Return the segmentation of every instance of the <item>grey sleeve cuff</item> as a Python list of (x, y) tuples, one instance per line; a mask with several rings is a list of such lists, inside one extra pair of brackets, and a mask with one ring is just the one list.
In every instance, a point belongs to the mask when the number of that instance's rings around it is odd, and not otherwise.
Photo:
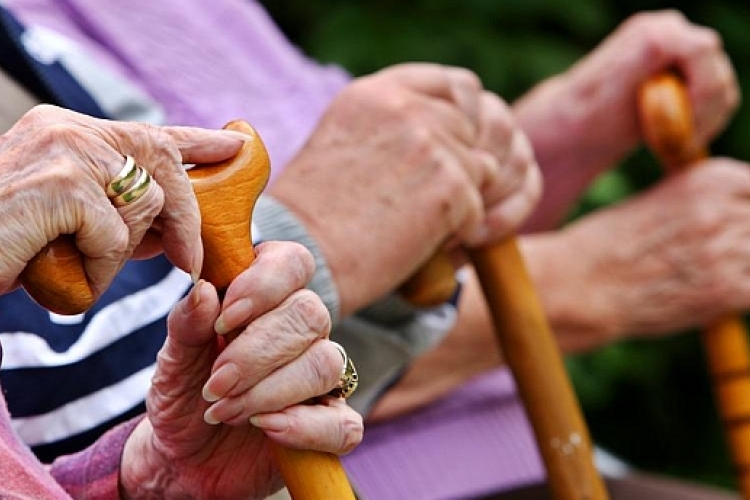
[(340, 305), (338, 293), (329, 268), (320, 250), (301, 222), (279, 202), (269, 195), (262, 195), (256, 204), (253, 219), (253, 242), (276, 240), (293, 241), (300, 243), (310, 250), (316, 260), (316, 272), (308, 287), (320, 296), (328, 308), (333, 320), (332, 340), (342, 344), (353, 361), (359, 374), (359, 386), (348, 402), (356, 410), (365, 415), (370, 411), (374, 403), (400, 376), (413, 359), (439, 342), (455, 322), (457, 311), (454, 303), (447, 303), (438, 307), (422, 309), (413, 307), (394, 293), (346, 318), (340, 318)]
[(359, 384), (355, 393), (348, 399), (348, 403), (361, 414), (367, 415), (378, 398), (396, 381), (415, 358), (437, 344), (447, 333), (455, 323), (457, 312), (455, 305), (448, 303), (430, 309), (416, 309), (395, 295), (391, 295), (335, 325), (331, 334), (331, 339), (342, 344), (356, 366), (359, 376)]
[(329, 268), (319, 248), (302, 223), (288, 210), (279, 202), (269, 195), (261, 195), (256, 204), (253, 215), (253, 238), (255, 242), (275, 240), (288, 241), (294, 241), (303, 245), (313, 254), (316, 265), (316, 271), (308, 287), (319, 295), (328, 309), (334, 323), (338, 322), (340, 315), (340, 303), (338, 293)]

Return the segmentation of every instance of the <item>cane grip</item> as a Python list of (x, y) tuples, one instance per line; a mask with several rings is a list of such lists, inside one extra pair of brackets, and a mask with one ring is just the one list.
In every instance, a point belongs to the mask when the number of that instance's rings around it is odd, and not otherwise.
[(19, 277), (20, 283), (29, 295), (43, 307), (55, 313), (67, 315), (79, 314), (87, 310), (94, 304), (96, 297), (88, 282), (83, 263), (83, 256), (74, 244), (74, 235), (64, 234), (49, 243), (35, 256), (28, 262), (24, 270)]
[[(201, 232), (205, 253), (201, 276), (221, 290), (225, 289), (233, 279), (251, 265), (255, 257), (252, 246), (251, 217), (257, 199), (267, 183), (270, 173), (270, 165), (267, 153), (258, 135), (250, 125), (242, 121), (232, 121), (225, 128), (242, 132), (250, 137), (234, 159), (214, 164), (195, 167), (188, 172), (201, 212)], [(354, 495), (345, 472), (339, 460), (335, 455), (321, 452), (285, 448), (271, 442), (271, 448), (288, 490), (294, 500), (312, 500), (329, 499), (354, 500)]]
[[(706, 326), (702, 334), (702, 341), (709, 373), (712, 379), (718, 412), (722, 420), (730, 453), (735, 467), (738, 488), (744, 499), (750, 500), (750, 348), (746, 326), (740, 316), (729, 314)], [(693, 113), (685, 83), (674, 73), (664, 73), (656, 76), (643, 84), (639, 92), (639, 105), (640, 121), (645, 141), (653, 153), (670, 173), (695, 165), (696, 161), (709, 156), (705, 145), (698, 144), (695, 137)]]

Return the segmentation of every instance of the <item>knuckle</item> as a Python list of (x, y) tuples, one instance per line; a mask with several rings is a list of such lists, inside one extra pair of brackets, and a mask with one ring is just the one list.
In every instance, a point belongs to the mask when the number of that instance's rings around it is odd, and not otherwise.
[(339, 352), (331, 346), (325, 346), (323, 342), (318, 342), (310, 350), (310, 368), (312, 373), (313, 379), (319, 380), (324, 393), (328, 392), (338, 384), (342, 368), (343, 361)]
[(482, 82), (478, 75), (472, 71), (466, 68), (456, 67), (448, 68), (452, 85), (474, 92), (478, 92), (482, 90), (483, 86)]
[(298, 330), (302, 330), (313, 333), (320, 337), (327, 335), (330, 330), (331, 324), (331, 320), (328, 311), (319, 296), (310, 290), (305, 289), (296, 291), (291, 298), (289, 306), (293, 314), (295, 323), (298, 325)]
[(362, 416), (347, 406), (346, 413), (342, 421), (341, 430), (342, 428), (340, 448), (339, 454), (349, 454), (356, 446), (360, 444), (363, 438), (364, 430), (364, 426)]

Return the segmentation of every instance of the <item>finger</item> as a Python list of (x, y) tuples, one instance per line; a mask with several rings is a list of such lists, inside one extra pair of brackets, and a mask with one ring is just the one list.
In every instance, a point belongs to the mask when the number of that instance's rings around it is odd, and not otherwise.
[(481, 105), (479, 119), (479, 131), (476, 147), (488, 152), (497, 158), (500, 163), (504, 162), (510, 152), (516, 127), (512, 112), (508, 104), (497, 96), (489, 92), (483, 92), (481, 96)]
[(224, 298), (221, 314), (215, 324), (216, 333), (223, 335), (244, 325), (278, 305), (293, 291), (304, 287), (313, 276), (315, 263), (311, 253), (301, 245), (291, 242), (265, 242), (255, 247), (256, 257), (253, 265), (241, 274), (229, 285)]
[(177, 346), (178, 350), (174, 351), (170, 357), (175, 360), (184, 359), (185, 364), (194, 362), (194, 358), (189, 355), (181, 354), (184, 348), (197, 348), (200, 353), (208, 346), (214, 346), (216, 338), (213, 328), (213, 323), (220, 309), (219, 299), (215, 288), (210, 282), (200, 279), (193, 287), (186, 297), (180, 300), (171, 310), (167, 320), (168, 336), (168, 342), (170, 346)]
[(512, 195), (488, 210), (482, 227), (465, 242), (471, 246), (479, 246), (499, 240), (515, 230), (526, 220), (536, 206), (541, 196), (543, 182), (540, 170), (535, 167), (528, 169), (523, 186)]
[[(166, 255), (176, 266), (196, 277), (202, 267), (203, 251), (200, 234), (200, 214), (192, 188), (182, 161), (218, 161), (230, 157), (238, 151), (242, 143), (237, 134), (226, 131), (212, 131), (190, 128), (163, 128), (133, 123), (113, 123), (108, 125), (116, 150), (134, 157), (137, 163), (148, 171), (164, 193), (164, 203), (159, 216), (162, 220), (162, 241)], [(181, 147), (185, 150), (187, 159), (183, 158)]]
[(740, 96), (739, 87), (734, 70), (730, 61), (724, 52), (713, 53), (706, 57), (700, 58), (686, 70), (685, 76), (688, 86), (688, 90), (693, 104), (694, 120), (696, 127), (696, 139), (701, 144), (707, 144), (724, 129), (729, 120), (740, 104)]
[(335, 388), (339, 382), (343, 368), (343, 360), (340, 353), (331, 342), (320, 340), (312, 345), (298, 358), (272, 372), (253, 386), (242, 389), (247, 385), (240, 375), (239, 382), (230, 390), (230, 394), (213, 404), (205, 414), (206, 421), (210, 423), (220, 422), (231, 425), (244, 425), (253, 414), (279, 411), (287, 407), (325, 394)]
[(528, 169), (538, 168), (531, 142), (523, 131), (515, 128), (510, 146), (503, 162), (493, 178), (483, 186), (482, 193), (486, 207), (491, 207), (516, 192), (529, 185)]
[(210, 372), (212, 362), (219, 348), (212, 326), (219, 309), (219, 300), (215, 288), (208, 282), (199, 280), (187, 296), (177, 303), (168, 316), (168, 337), (159, 353), (157, 371), (151, 382), (151, 391), (155, 397), (149, 397), (155, 405), (175, 409), (184, 407), (193, 410), (199, 405), (205, 404), (196, 390), (203, 382)]
[(480, 112), (479, 96), (483, 86), (477, 75), (467, 69), (426, 63), (398, 65), (389, 69), (388, 74), (393, 76), (399, 82), (416, 91), (454, 103), (466, 114), (472, 124), (476, 125)]
[[(221, 398), (240, 395), (254, 386), (271, 373), (296, 360), (322, 338), (327, 338), (331, 326), (330, 315), (318, 296), (308, 290), (300, 290), (293, 294), (274, 310), (258, 318), (225, 348), (214, 364), (211, 377), (204, 386), (204, 397), (209, 401), (215, 401)], [(249, 353), (262, 353), (262, 355), (250, 356)]]
[(300, 449), (310, 449), (342, 455), (351, 452), (362, 440), (364, 428), (361, 416), (347, 405), (345, 401), (337, 398), (326, 397), (321, 399), (320, 404), (310, 405), (295, 405), (281, 412), (255, 415), (251, 420), (252, 424), (262, 429), (268, 437), (282, 446)]

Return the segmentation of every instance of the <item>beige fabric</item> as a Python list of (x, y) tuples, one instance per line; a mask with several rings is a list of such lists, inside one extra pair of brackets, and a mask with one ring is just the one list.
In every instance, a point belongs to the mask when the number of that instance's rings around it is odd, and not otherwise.
[(0, 134), (4, 133), (26, 112), (39, 103), (37, 99), (20, 86), (4, 72), (0, 69)]

